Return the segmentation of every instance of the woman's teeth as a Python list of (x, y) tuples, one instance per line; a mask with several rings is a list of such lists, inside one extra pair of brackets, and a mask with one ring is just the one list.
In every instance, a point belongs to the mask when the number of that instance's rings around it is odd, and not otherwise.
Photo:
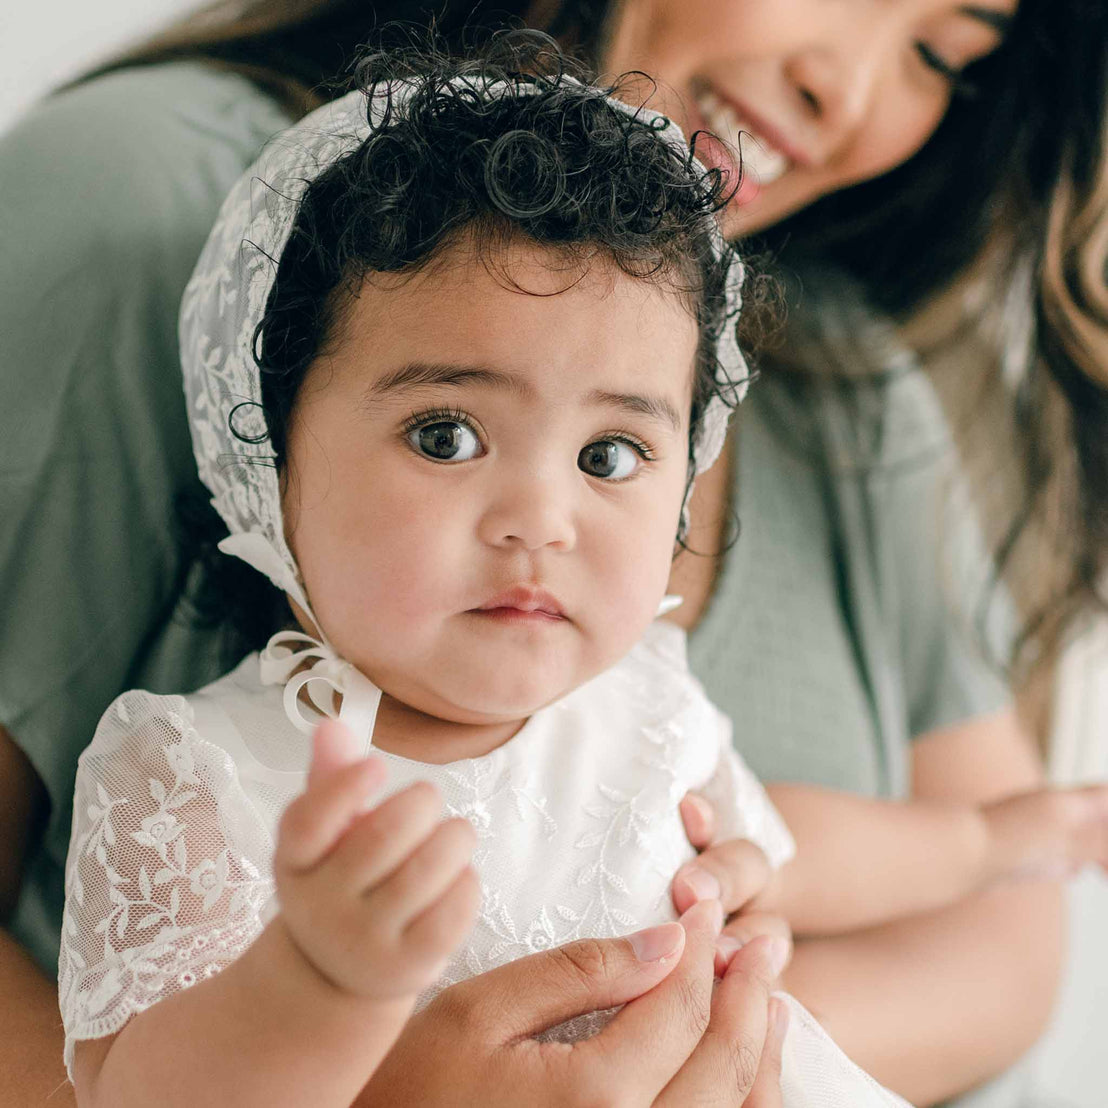
[[(751, 173), (761, 185), (765, 186), (779, 179), (790, 166), (790, 161), (786, 155), (771, 145), (747, 123), (741, 119), (731, 105), (723, 101), (710, 89), (702, 92), (695, 98), (709, 129), (730, 146), (740, 150), (742, 157), (742, 168), (744, 173)], [(740, 143), (740, 133), (744, 133), (747, 139)]]

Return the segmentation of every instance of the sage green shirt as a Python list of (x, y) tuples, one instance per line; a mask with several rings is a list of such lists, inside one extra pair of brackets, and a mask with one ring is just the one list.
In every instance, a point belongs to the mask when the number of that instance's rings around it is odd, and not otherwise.
[[(271, 100), (242, 78), (180, 62), (108, 76), (46, 101), (0, 143), (0, 721), (27, 753), (50, 793), (52, 809), (44, 843), (34, 858), (12, 929), (48, 970), (55, 969), (76, 759), (109, 701), (126, 688), (184, 692), (217, 677), (214, 643), (174, 613), (183, 581), (171, 524), (174, 497), (196, 482), (178, 370), (176, 319), (181, 293), (224, 194), (286, 118)], [(741, 752), (762, 778), (812, 781), (878, 795), (904, 792), (911, 736), (999, 706), (1006, 695), (952, 610), (937, 556), (942, 485), (953, 461), (941, 416), (923, 377), (888, 391), (866, 418), (832, 391), (793, 390), (772, 376), (755, 383), (740, 419), (736, 498), (743, 533), (729, 555), (710, 611), (690, 642), (693, 663), (715, 701), (732, 716)], [(855, 447), (861, 430), (874, 447), (859, 466)]]
[(741, 525), (707, 613), (690, 638), (690, 662), (716, 704), (735, 721), (735, 742), (757, 775), (768, 781), (807, 782), (879, 796), (904, 796), (909, 788), (911, 738), (1003, 706), (1009, 693), (990, 658), (1010, 630), (1011, 618), (1002, 595), (993, 596), (985, 629), (976, 627), (977, 608), (988, 597), (989, 565), (983, 542), (965, 505), (949, 430), (927, 376), (914, 372), (885, 385), (796, 382), (768, 372), (755, 382), (735, 421), (738, 445), (733, 502)]
[(108, 703), (125, 687), (184, 692), (217, 676), (212, 645), (173, 615), (182, 580), (172, 525), (174, 496), (196, 482), (179, 369), (176, 320), (182, 292), (225, 195), (269, 137), (289, 123), (282, 111), (248, 81), (199, 65), (182, 63), (113, 74), (47, 100), (0, 141), (0, 721), (30, 758), (49, 791), (52, 809), (43, 847), (33, 861), (12, 929), (51, 973), (55, 971), (76, 759)]

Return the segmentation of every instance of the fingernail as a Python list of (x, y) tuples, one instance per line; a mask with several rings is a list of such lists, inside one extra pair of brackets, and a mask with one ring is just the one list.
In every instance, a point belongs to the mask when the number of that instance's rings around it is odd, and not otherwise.
[(654, 962), (676, 953), (682, 941), (683, 930), (678, 923), (669, 923), (642, 930), (626, 936), (637, 959), (641, 962)]
[(731, 960), (743, 944), (740, 940), (730, 935), (721, 935), (716, 942), (716, 950), (720, 955), (725, 966), (730, 963)]
[(789, 1010), (785, 1002), (775, 997), (773, 1001), (774, 1009), (773, 1031), (777, 1038), (778, 1043), (783, 1042), (789, 1025)]
[(771, 972), (774, 977), (779, 976), (788, 961), (790, 950), (790, 943), (783, 937), (777, 936), (771, 939), (768, 952), (769, 964)]
[(681, 871), (681, 877), (685, 884), (693, 893), (697, 900), (718, 900), (721, 895), (721, 888), (717, 879), (709, 872), (694, 864)]
[(712, 809), (704, 799), (695, 794), (690, 793), (684, 797), (682, 804), (691, 808), (702, 822), (707, 823), (710, 818), (712, 813)]
[(710, 923), (714, 934), (718, 936), (722, 930), (724, 922), (724, 914), (722, 904), (717, 900), (711, 900), (707, 902), (710, 906)]

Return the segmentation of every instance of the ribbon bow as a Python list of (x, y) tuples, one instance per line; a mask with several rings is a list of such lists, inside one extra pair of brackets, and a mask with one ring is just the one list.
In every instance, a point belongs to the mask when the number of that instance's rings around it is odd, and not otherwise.
[[(300, 732), (311, 735), (321, 718), (337, 718), (363, 740), (366, 752), (371, 744), (375, 720), (382, 692), (352, 665), (339, 657), (330, 645), (302, 632), (286, 630), (272, 635), (260, 655), (260, 678), (263, 685), (284, 685), (283, 704), (287, 717)], [(305, 715), (305, 703), (300, 696), (302, 689), (318, 715)]]

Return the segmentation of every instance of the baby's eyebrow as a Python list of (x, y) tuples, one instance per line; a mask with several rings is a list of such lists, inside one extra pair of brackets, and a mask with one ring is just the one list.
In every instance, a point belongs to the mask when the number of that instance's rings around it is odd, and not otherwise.
[[(524, 397), (532, 396), (534, 390), (527, 381), (512, 374), (484, 366), (413, 361), (385, 374), (366, 391), (366, 402), (370, 404), (384, 396), (413, 389), (431, 387), (479, 385), (511, 392)], [(633, 394), (594, 389), (584, 398), (587, 404), (614, 407), (669, 425), (674, 431), (681, 431), (683, 423), (681, 414), (670, 400), (663, 396)]]
[(531, 391), (526, 383), (511, 374), (481, 366), (422, 362), (417, 361), (408, 363), (386, 374), (371, 386), (367, 393), (367, 400), (379, 399), (388, 394), (422, 387), (444, 386), (482, 385), (522, 394)]
[(588, 400), (593, 403), (616, 407), (634, 414), (643, 415), (656, 421), (667, 424), (675, 431), (682, 431), (682, 417), (674, 405), (666, 397), (634, 394), (615, 393), (603, 390), (595, 390), (589, 394)]

